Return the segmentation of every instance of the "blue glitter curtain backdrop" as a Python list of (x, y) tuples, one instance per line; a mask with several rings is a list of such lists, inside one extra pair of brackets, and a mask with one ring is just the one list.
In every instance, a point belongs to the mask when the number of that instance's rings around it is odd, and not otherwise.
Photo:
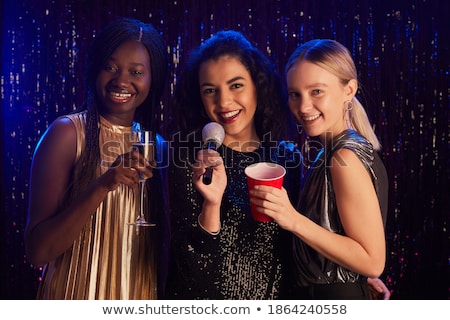
[(96, 32), (108, 22), (119, 16), (130, 16), (153, 23), (164, 36), (171, 59), (171, 76), (159, 111), (160, 131), (164, 134), (170, 114), (169, 98), (179, 71), (189, 51), (218, 30), (233, 29), (241, 31), (273, 60), (282, 72), (287, 58), (297, 45), (312, 38), (333, 38), (345, 44), (352, 52), (357, 65), (368, 112), (383, 146), (382, 154), (390, 179), (390, 199), (387, 231), (388, 261), (382, 278), (393, 292), (392, 299), (450, 299), (449, 226), (449, 69), (450, 53), (449, 20), (450, 6), (448, 1), (334, 1), (252, 1), (246, 0), (230, 1), (133, 1), (107, 0), (41, 1), (26, 0), (0, 3), (2, 23), (1, 108), (1, 195), (2, 201), (0, 299), (34, 299), (41, 271), (27, 262), (24, 250), (23, 232), (26, 221), (29, 173), (34, 148), (46, 128), (57, 116), (70, 112), (84, 100), (83, 71), (87, 49)]

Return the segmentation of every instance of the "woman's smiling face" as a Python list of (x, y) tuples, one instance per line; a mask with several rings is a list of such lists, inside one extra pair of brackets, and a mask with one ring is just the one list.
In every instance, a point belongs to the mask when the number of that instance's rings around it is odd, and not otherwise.
[(147, 50), (144, 45), (137, 41), (132, 40), (126, 42), (118, 47), (114, 52), (97, 77), (96, 84), (96, 90), (100, 113), (106, 118), (133, 119), (135, 111), (146, 99), (150, 91), (151, 81), (150, 59)]
[(350, 80), (347, 85), (343, 85), (338, 77), (317, 65), (308, 61), (302, 60), (291, 67), (287, 74), (287, 82), (289, 98), (289, 106), (291, 111), (309, 136), (318, 136), (325, 138), (326, 132), (331, 132), (333, 137), (346, 129), (346, 124), (344, 118), (344, 110), (345, 102), (351, 100), (354, 96), (357, 84), (355, 80)]
[(200, 93), (205, 110), (210, 119), (219, 123), (223, 126), (226, 133), (224, 141), (225, 145), (238, 141), (240, 144), (257, 140), (256, 130), (254, 124), (254, 117), (257, 105), (257, 97), (256, 88), (250, 74), (244, 65), (237, 58), (228, 55), (220, 57), (216, 60), (208, 60), (202, 63), (199, 70), (199, 77)]

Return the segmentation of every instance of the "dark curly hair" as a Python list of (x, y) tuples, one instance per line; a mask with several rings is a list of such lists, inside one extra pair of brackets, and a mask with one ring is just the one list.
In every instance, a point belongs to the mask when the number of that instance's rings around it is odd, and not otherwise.
[(223, 30), (218, 32), (198, 47), (192, 51), (183, 71), (177, 80), (172, 103), (173, 110), (172, 114), (175, 127), (171, 128), (172, 135), (179, 131), (185, 134), (198, 130), (211, 121), (206, 115), (201, 98), (199, 84), (199, 69), (201, 64), (209, 60), (216, 60), (223, 56), (229, 56), (236, 57), (248, 70), (256, 88), (257, 94), (257, 107), (254, 121), (258, 136), (263, 139), (269, 132), (273, 140), (286, 139), (291, 132), (293, 121), (287, 105), (287, 97), (280, 77), (273, 63), (265, 56), (239, 32), (232, 30)]

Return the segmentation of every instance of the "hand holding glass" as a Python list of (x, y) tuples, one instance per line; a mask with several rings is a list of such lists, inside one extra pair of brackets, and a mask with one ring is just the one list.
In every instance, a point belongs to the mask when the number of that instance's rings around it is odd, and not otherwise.
[[(133, 143), (133, 150), (137, 151), (145, 158), (148, 163), (155, 163), (155, 144), (154, 133), (151, 131), (133, 131), (131, 136)], [(145, 214), (144, 212), (145, 208), (144, 203), (144, 194), (146, 179), (149, 179), (140, 172), (139, 171), (138, 194), (138, 211), (137, 218), (136, 222), (129, 224), (140, 227), (149, 226), (155, 226), (155, 224), (147, 221), (145, 218)]]

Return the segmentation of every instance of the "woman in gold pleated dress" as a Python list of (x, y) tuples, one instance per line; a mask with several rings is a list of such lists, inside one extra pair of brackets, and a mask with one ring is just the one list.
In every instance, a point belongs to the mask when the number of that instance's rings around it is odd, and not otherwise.
[[(165, 85), (168, 67), (165, 45), (160, 35), (152, 26), (133, 19), (121, 18), (111, 23), (96, 37), (88, 54), (85, 82), (87, 90), (87, 101), (81, 109), (71, 114), (60, 117), (52, 123), (42, 137), (36, 148), (32, 163), (28, 218), (25, 233), (27, 257), (32, 264), (43, 267), (42, 279), (38, 291), (37, 299), (156, 299), (164, 287), (168, 244), (166, 186), (166, 163), (167, 145), (162, 137), (157, 133), (157, 162), (150, 165), (136, 151), (132, 152), (130, 134), (132, 130), (140, 128), (154, 130), (153, 119)], [(156, 227), (140, 228), (139, 233), (130, 223), (136, 220), (136, 191), (139, 172), (149, 177), (146, 185), (148, 204)]]

